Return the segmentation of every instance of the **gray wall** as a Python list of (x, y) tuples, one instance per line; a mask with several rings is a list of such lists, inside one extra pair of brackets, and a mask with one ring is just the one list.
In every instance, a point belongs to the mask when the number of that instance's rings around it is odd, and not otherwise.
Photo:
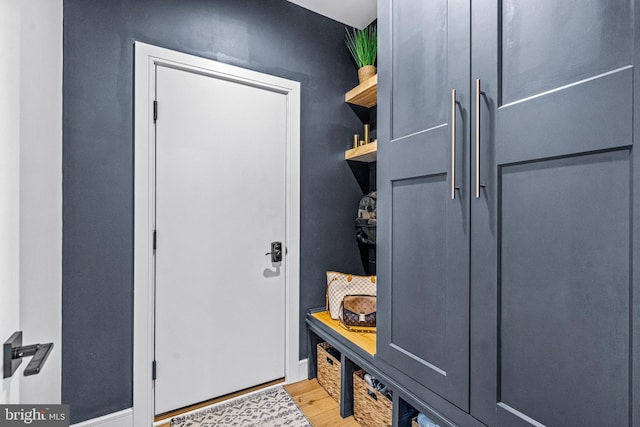
[(345, 26), (282, 0), (64, 0), (63, 153), (63, 402), (70, 404), (73, 424), (132, 406), (133, 251), (133, 44), (136, 40), (287, 78), (301, 82), (301, 358), (306, 358), (305, 310), (324, 304), (325, 283), (324, 272), (329, 269), (363, 272), (352, 225), (361, 193), (357, 181), (342, 157), (352, 134), (360, 130), (362, 124), (343, 100), (344, 92), (357, 84), (356, 71), (343, 44)]

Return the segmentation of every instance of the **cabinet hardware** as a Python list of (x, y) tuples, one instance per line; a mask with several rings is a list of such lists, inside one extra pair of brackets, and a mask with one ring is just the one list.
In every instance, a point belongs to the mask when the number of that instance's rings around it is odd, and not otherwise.
[(478, 199), (480, 196), (480, 109), (481, 83), (480, 79), (476, 79), (476, 132), (475, 149), (476, 153), (475, 164), (475, 197)]
[(455, 193), (457, 188), (455, 184), (455, 179), (456, 175), (455, 172), (456, 158), (456, 146), (455, 148), (456, 140), (456, 89), (452, 89), (451, 96), (451, 162), (451, 199), (454, 200), (455, 198)]

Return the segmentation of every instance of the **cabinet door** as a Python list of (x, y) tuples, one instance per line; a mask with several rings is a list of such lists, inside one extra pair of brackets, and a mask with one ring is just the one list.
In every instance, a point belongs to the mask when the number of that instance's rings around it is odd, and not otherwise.
[[(467, 411), (469, 403), (468, 376), (469, 303), (468, 286), (469, 185), (463, 184), (469, 180), (468, 123), (470, 53), (469, 48), (469, 3), (464, 1), (380, 0), (379, 5), (379, 79), (378, 228), (378, 335), (377, 357), (392, 365), (427, 388)], [(456, 121), (454, 142), (452, 147), (452, 116)], [(459, 188), (452, 199), (452, 179)], [(456, 104), (452, 107), (452, 89), (456, 89)], [(453, 173), (452, 154), (455, 148), (455, 177)]]
[(473, 123), (472, 181), (479, 174), (480, 196), (472, 195), (471, 280), (471, 414), (490, 426), (630, 426), (633, 311), (630, 299), (633, 295), (632, 250), (633, 180), (634, 12), (633, 1), (589, 0), (556, 1), (552, 0), (485, 0), (472, 3), (472, 78), (480, 79), (479, 114), (479, 141)]

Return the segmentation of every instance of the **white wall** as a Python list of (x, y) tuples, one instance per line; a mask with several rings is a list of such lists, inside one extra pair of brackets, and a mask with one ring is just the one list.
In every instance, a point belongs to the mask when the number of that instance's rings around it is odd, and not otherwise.
[(20, 3), (21, 11), (20, 51), (21, 55), (20, 105), (20, 321), (25, 344), (54, 342), (54, 348), (41, 374), (21, 378), (20, 403), (59, 403), (61, 398), (61, 353), (62, 349), (61, 330), (62, 200), (62, 21), (63, 9), (62, 0), (13, 0)]
[[(20, 7), (16, 0), (0, 0), (0, 342), (4, 342), (18, 327), (19, 307), (19, 200), (20, 126)], [(19, 382), (15, 376), (2, 380), (2, 386), (0, 390), (0, 403), (17, 403), (19, 396)]]

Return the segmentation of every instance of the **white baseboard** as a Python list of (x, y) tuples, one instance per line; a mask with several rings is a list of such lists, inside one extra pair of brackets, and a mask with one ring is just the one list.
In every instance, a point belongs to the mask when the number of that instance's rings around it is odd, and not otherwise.
[(305, 380), (308, 378), (308, 359), (303, 359), (298, 362), (298, 371), (297, 378), (296, 378), (289, 382), (296, 382), (300, 381)]
[(97, 418), (74, 424), (70, 427), (133, 427), (133, 408), (124, 410)]

